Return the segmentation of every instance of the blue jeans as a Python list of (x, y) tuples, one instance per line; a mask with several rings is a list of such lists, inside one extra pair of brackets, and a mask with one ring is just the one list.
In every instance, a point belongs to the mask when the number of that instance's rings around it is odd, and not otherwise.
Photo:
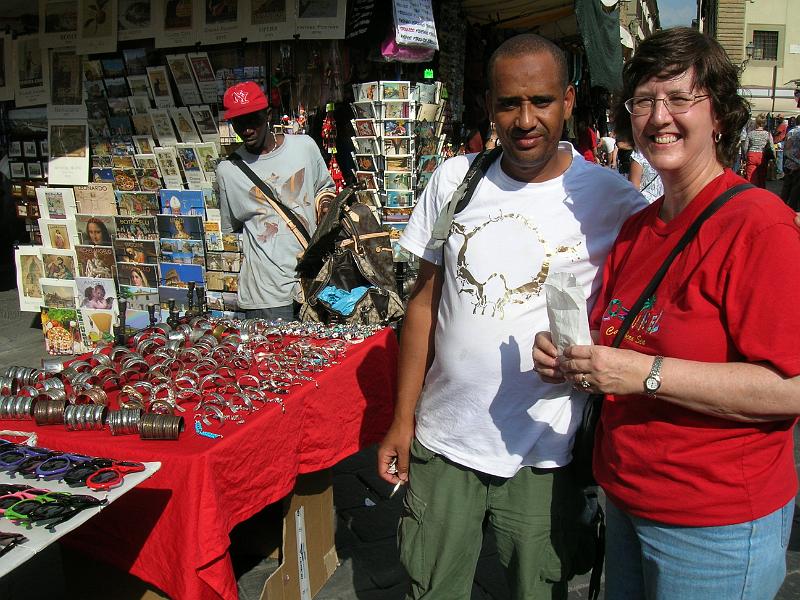
[(784, 144), (785, 143), (781, 142), (776, 145), (776, 173), (779, 175), (784, 175), (783, 164), (784, 153), (783, 148)]
[(606, 600), (765, 600), (772, 599), (781, 587), (786, 573), (786, 552), (791, 531), (794, 506), (794, 497), (788, 504), (763, 518), (739, 524), (713, 527), (686, 527), (669, 525), (630, 515), (607, 501), (606, 582)]

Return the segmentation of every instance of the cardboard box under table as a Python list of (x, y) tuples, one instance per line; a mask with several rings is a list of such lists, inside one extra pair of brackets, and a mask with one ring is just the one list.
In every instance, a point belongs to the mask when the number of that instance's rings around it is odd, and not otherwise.
[[(315, 375), (319, 388), (308, 381), (285, 396), (285, 415), (278, 404), (268, 404), (248, 417), (245, 425), (225, 424), (222, 439), (211, 440), (194, 434), (189, 422), (179, 441), (144, 441), (135, 436), (112, 436), (108, 430), (69, 432), (59, 426), (41, 427), (17, 421), (0, 421), (0, 429), (23, 429), (37, 431), (42, 446), (122, 459), (162, 462), (161, 470), (95, 517), (89, 524), (63, 538), (69, 546), (146, 581), (170, 598), (196, 600), (237, 599), (237, 585), (229, 548), (231, 530), (265, 508), (291, 495), (299, 476), (327, 469), (365, 446), (379, 441), (390, 424), (396, 383), (397, 342), (393, 332), (387, 329), (349, 348), (339, 363)], [(290, 595), (292, 575), (284, 571), (283, 600), (302, 597)], [(305, 511), (318, 511), (310, 505), (304, 508), (309, 553), (317, 542), (308, 535), (308, 525), (314, 522)], [(317, 584), (313, 559), (308, 562), (311, 589)], [(273, 582), (269, 581), (266, 592), (277, 595)], [(290, 536), (292, 524), (287, 521), (286, 536)], [(320, 516), (331, 509), (321, 505)], [(324, 557), (330, 548), (319, 549)], [(286, 548), (284, 559), (292, 553)]]

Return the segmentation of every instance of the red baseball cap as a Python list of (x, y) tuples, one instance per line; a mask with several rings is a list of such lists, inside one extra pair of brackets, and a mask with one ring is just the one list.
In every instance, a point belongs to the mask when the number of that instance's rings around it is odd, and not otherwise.
[(224, 95), (223, 102), (225, 110), (224, 119), (229, 120), (239, 116), (251, 113), (268, 108), (269, 104), (267, 99), (260, 86), (252, 81), (242, 82), (227, 89)]

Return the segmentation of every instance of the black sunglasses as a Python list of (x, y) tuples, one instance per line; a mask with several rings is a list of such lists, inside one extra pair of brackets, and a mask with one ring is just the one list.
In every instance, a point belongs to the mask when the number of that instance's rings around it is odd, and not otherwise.
[(0, 557), (4, 556), (5, 554), (9, 552), (18, 545), (28, 540), (23, 534), (0, 532)]

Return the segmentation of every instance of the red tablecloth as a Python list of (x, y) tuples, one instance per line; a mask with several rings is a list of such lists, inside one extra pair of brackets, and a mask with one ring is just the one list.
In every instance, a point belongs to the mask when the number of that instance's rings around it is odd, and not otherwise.
[(341, 362), (316, 375), (319, 390), (310, 381), (285, 396), (286, 414), (282, 414), (279, 405), (270, 403), (248, 417), (244, 425), (228, 423), (220, 431), (225, 438), (213, 440), (196, 436), (189, 421), (179, 441), (142, 441), (136, 436), (111, 436), (110, 432), (67, 432), (62, 426), (36, 427), (34, 422), (0, 421), (0, 429), (36, 430), (40, 446), (130, 460), (162, 461), (161, 471), (106, 509), (85, 526), (68, 535), (69, 543), (158, 587), (174, 599), (237, 599), (237, 587), (228, 550), (233, 527), (291, 492), (297, 475), (327, 468), (361, 448), (379, 440), (390, 424), (396, 381), (397, 342), (393, 332), (387, 329), (359, 344), (350, 346)]

